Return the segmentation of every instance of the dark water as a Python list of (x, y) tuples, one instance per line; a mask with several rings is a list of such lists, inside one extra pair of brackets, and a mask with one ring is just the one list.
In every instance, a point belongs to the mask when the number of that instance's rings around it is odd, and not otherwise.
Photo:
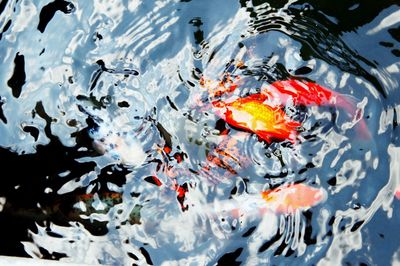
[[(139, 1), (5, 1), (0, 2), (0, 137), (1, 181), (0, 190), (0, 254), (55, 259), (74, 262), (119, 265), (292, 265), (396, 265), (400, 263), (399, 228), (399, 201), (393, 196), (400, 183), (400, 134), (398, 123), (400, 116), (400, 10), (398, 1)], [(295, 108), (293, 116), (304, 122), (301, 141), (293, 145), (286, 142), (264, 143), (252, 134), (230, 127), (210, 110), (208, 93), (200, 84), (201, 77), (218, 80), (230, 67), (232, 60), (242, 60), (246, 67), (234, 71), (244, 81), (239, 96), (251, 94), (265, 85), (291, 78), (313, 81), (346, 96), (356, 107), (355, 113), (331, 106)], [(218, 206), (244, 204), (247, 195), (293, 183), (301, 183), (326, 190), (326, 200), (309, 209), (287, 214), (274, 213), (236, 217)], [(223, 157), (223, 164), (211, 164), (209, 155), (219, 156), (217, 150), (233, 148), (237, 157)], [(220, 134), (228, 128), (228, 135)]]

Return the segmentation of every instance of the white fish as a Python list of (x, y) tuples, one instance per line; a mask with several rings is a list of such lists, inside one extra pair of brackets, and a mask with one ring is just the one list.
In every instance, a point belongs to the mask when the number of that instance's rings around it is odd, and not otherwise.
[(99, 126), (90, 130), (89, 131), (89, 135), (93, 140), (93, 146), (97, 152), (106, 156), (110, 157), (111, 159), (130, 167), (136, 167), (142, 165), (146, 159), (146, 155), (140, 142), (134, 134), (126, 131), (117, 131), (117, 129), (122, 129), (113, 123), (100, 122), (96, 121)]

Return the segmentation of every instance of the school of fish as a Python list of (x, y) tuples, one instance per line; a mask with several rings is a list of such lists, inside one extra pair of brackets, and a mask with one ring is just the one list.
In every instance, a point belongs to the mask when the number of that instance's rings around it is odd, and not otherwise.
[[(220, 80), (212, 80), (202, 76), (199, 82), (200, 88), (206, 89), (208, 95), (209, 107), (214, 113), (233, 129), (246, 133), (255, 134), (259, 139), (267, 144), (274, 142), (283, 142), (287, 141), (294, 145), (298, 143), (298, 137), (301, 132), (302, 122), (294, 120), (285, 111), (285, 106), (289, 103), (295, 106), (332, 106), (343, 109), (351, 115), (356, 115), (356, 107), (352, 99), (308, 80), (291, 79), (276, 81), (262, 88), (260, 92), (241, 97), (234, 93), (240, 88), (240, 77), (226, 71)], [(249, 206), (261, 215), (266, 212), (289, 214), (299, 210), (304, 210), (323, 202), (326, 198), (326, 191), (322, 188), (301, 183), (297, 184), (287, 184), (255, 194), (240, 196), (235, 200), (241, 204), (233, 204), (232, 200), (219, 202), (217, 211), (229, 211), (234, 218), (243, 211), (249, 212)], [(207, 156), (207, 162), (198, 174), (206, 176), (215, 173), (211, 171), (213, 167), (222, 168), (231, 175), (237, 175), (236, 170), (230, 165), (229, 160), (239, 164), (240, 151), (235, 148), (236, 138), (227, 136), (226, 140)], [(181, 174), (190, 174), (189, 171), (179, 171), (168, 165), (170, 159), (166, 159), (163, 166), (159, 165), (157, 169), (164, 169), (164, 174), (172, 179), (172, 185), (163, 184), (155, 174), (144, 179), (158, 186), (163, 186), (176, 191), (177, 199), (183, 212), (189, 208), (185, 203), (185, 196), (190, 190), (188, 183), (178, 184), (175, 178)], [(125, 148), (122, 141), (117, 141), (119, 145), (112, 151), (117, 153), (121, 162), (129, 162), (124, 154), (129, 154)], [(370, 136), (363, 119), (361, 119), (357, 130), (361, 132), (361, 136), (368, 137)], [(172, 146), (167, 145), (159, 150), (164, 157), (171, 158)], [(172, 156), (178, 165), (184, 160), (183, 154), (176, 153)], [(102, 144), (95, 140), (96, 149), (102, 150)], [(107, 140), (103, 143), (115, 142), (115, 140)], [(118, 154), (118, 150), (125, 151)], [(227, 133), (221, 131), (221, 135)]]

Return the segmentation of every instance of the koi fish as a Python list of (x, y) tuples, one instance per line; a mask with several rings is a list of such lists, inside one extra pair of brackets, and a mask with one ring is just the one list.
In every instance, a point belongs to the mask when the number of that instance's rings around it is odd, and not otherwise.
[(264, 191), (259, 194), (253, 194), (241, 195), (231, 200), (220, 201), (215, 203), (208, 207), (213, 209), (212, 213), (217, 214), (225, 213), (234, 218), (238, 218), (244, 215), (249, 216), (261, 216), (267, 213), (284, 214), (291, 214), (298, 210), (299, 211), (304, 211), (322, 202), (327, 198), (325, 189), (312, 187), (304, 184), (293, 184), (291, 185), (286, 185), (270, 190)]
[[(323, 106), (336, 106), (341, 108), (352, 115), (358, 116), (356, 105), (352, 99), (315, 83), (309, 81), (289, 79), (291, 80), (276, 81), (266, 88), (262, 90), (261, 94), (265, 96), (266, 100), (271, 100), (279, 104), (284, 105), (291, 99), (294, 105), (303, 105), (308, 106), (312, 105)], [(365, 120), (361, 118), (359, 121), (359, 125), (357, 129), (359, 136), (365, 139), (370, 139), (371, 135), (366, 124)]]
[(135, 136), (133, 136), (130, 134), (124, 134), (113, 132), (108, 126), (103, 123), (98, 128), (92, 129), (89, 132), (90, 137), (93, 139), (93, 146), (96, 151), (103, 155), (108, 156), (120, 163), (131, 166), (139, 166), (143, 164), (146, 158), (146, 155), (144, 151), (142, 146)]
[(399, 185), (396, 190), (395, 192), (395, 196), (399, 201), (400, 199), (400, 185)]
[(244, 98), (239, 98), (231, 102), (215, 101), (213, 102), (213, 106), (216, 111), (217, 115), (226, 121), (230, 125), (237, 128), (254, 133), (263, 140), (270, 144), (274, 140), (283, 140), (287, 139), (294, 143), (297, 133), (297, 128), (302, 125), (298, 122), (290, 119), (283, 110), (270, 105), (265, 102), (262, 97), (260, 100), (257, 95), (251, 95)]
[(272, 209), (276, 212), (283, 213), (291, 213), (298, 209), (307, 209), (314, 206), (322, 201), (326, 198), (326, 194), (323, 189), (309, 186), (299, 183), (301, 184), (296, 184), (279, 187), (278, 188), (262, 192), (261, 195), (264, 200), (269, 206)]
[[(348, 111), (354, 110), (354, 104), (346, 97), (338, 93), (313, 82), (303, 80), (290, 79), (277, 81), (262, 89), (260, 94), (256, 97), (272, 100), (279, 105), (285, 105), (288, 100), (292, 99), (294, 105), (303, 105), (307, 106), (312, 105), (334, 105), (342, 107)], [(231, 71), (224, 72), (220, 82), (216, 81), (208, 80), (203, 77), (200, 80), (200, 86), (208, 88), (210, 96), (218, 97), (228, 93), (231, 93), (237, 89), (241, 80), (240, 76), (233, 75), (233, 72), (245, 64), (241, 61), (240, 61), (234, 65), (229, 65), (234, 69)]]
[(348, 100), (338, 93), (312, 82), (295, 80), (291, 79), (291, 80), (276, 81), (270, 85), (266, 88), (262, 90), (261, 94), (265, 95), (269, 99), (275, 100), (276, 99), (280, 101), (284, 106), (288, 100), (292, 99), (294, 105), (303, 105), (307, 106), (312, 105), (327, 105), (336, 104), (340, 106), (347, 106), (351, 104)]
[[(229, 124), (238, 128), (255, 133), (262, 139), (270, 143), (272, 139), (284, 140), (289, 139), (293, 144), (296, 133), (296, 127), (300, 126), (300, 123), (290, 120), (283, 111), (279, 109), (286, 105), (290, 99), (294, 105), (302, 105), (309, 106), (311, 105), (324, 106), (334, 105), (342, 108), (349, 113), (357, 115), (357, 110), (354, 103), (347, 97), (313, 82), (296, 80), (292, 79), (291, 80), (277, 81), (262, 89), (260, 93), (241, 98), (227, 104), (223, 104), (222, 100), (214, 100), (213, 105), (218, 111), (217, 115), (221, 117)], [(200, 85), (207, 87), (212, 98), (219, 97), (227, 93), (231, 93), (238, 88), (229, 74), (222, 82), (217, 83), (201, 79)], [(365, 139), (370, 138), (370, 134), (364, 119), (360, 119), (359, 135)], [(270, 123), (279, 122), (276, 124), (271, 124), (263, 130), (259, 128), (255, 130), (257, 124), (265, 126), (267, 121)], [(265, 119), (268, 117), (274, 117), (270, 113), (274, 113), (278, 119)], [(225, 113), (218, 110), (225, 106), (227, 109)], [(276, 135), (274, 130), (270, 129), (275, 127), (278, 128)], [(263, 116), (264, 112), (268, 115)], [(210, 92), (214, 89), (216, 91)]]
[[(326, 191), (321, 188), (312, 187), (304, 184), (294, 184), (292, 185), (285, 185), (278, 188), (254, 194), (245, 194), (239, 195), (230, 199), (203, 204), (192, 204), (196, 201), (196, 197), (187, 199), (191, 202), (192, 207), (188, 211), (188, 215), (184, 214), (175, 216), (161, 220), (153, 220), (150, 218), (145, 222), (145, 226), (152, 228), (159, 228), (160, 224), (165, 228), (176, 228), (176, 225), (183, 226), (189, 223), (196, 225), (199, 221), (210, 220), (215, 220), (219, 222), (226, 219), (256, 220), (262, 218), (266, 218), (270, 216), (283, 215), (291, 215), (297, 212), (304, 211), (321, 203), (326, 199)], [(197, 226), (202, 227), (204, 223)]]

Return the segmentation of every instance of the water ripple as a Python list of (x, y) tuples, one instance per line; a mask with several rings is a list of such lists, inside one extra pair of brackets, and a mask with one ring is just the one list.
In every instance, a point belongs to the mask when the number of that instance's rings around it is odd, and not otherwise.
[[(179, 265), (250, 264), (305, 264), (328, 265), (361, 263), (383, 265), (398, 262), (398, 246), (392, 232), (397, 229), (399, 201), (394, 197), (400, 188), (398, 160), (400, 105), (398, 94), (399, 53), (398, 5), (389, 0), (376, 3), (339, 3), (332, 5), (315, 1), (241, 1), (229, 4), (223, 1), (93, 1), (54, 1), (47, 4), (27, 0), (0, 2), (0, 59), (4, 66), (0, 72), (0, 141), (1, 167), (12, 171), (15, 178), (4, 179), (0, 191), (0, 213), (5, 225), (1, 230), (10, 243), (0, 243), (19, 255), (81, 263)], [(289, 79), (316, 83), (335, 92), (337, 103), (297, 106), (295, 100), (271, 99), (289, 119), (301, 124), (296, 140), (268, 142), (254, 134), (230, 125), (218, 113), (215, 103), (267, 92), (275, 82)], [(294, 200), (286, 195), (285, 204), (290, 206), (308, 198), (313, 188), (321, 194), (308, 207), (285, 212), (273, 195), (301, 188), (309, 192)], [(22, 242), (23, 250), (14, 249)], [(378, 246), (385, 242), (385, 251)]]

